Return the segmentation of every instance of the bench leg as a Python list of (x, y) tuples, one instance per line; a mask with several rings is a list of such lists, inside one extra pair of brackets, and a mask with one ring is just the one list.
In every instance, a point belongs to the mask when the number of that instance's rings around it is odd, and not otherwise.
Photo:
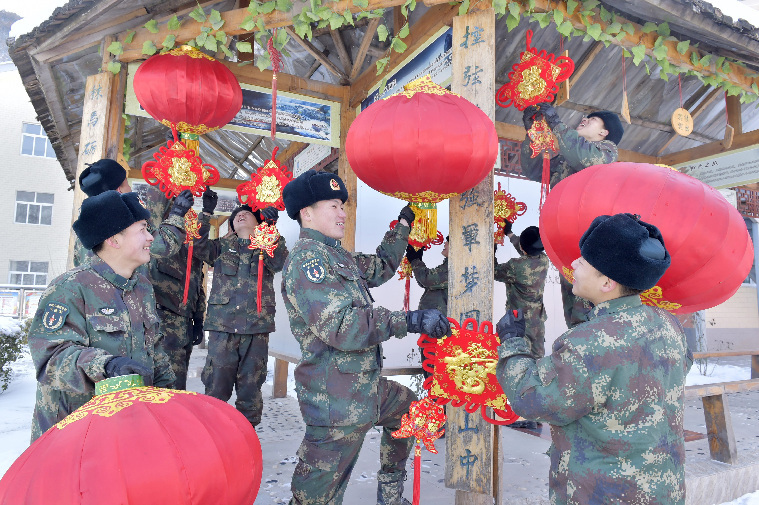
[(759, 378), (759, 355), (752, 355), (751, 368), (751, 379), (754, 379)]
[(284, 398), (287, 394), (287, 387), (288, 367), (289, 363), (287, 361), (275, 358), (275, 362), (273, 382), (272, 398)]
[(727, 398), (725, 395), (702, 396), (709, 445), (711, 458), (724, 463), (733, 464), (737, 462), (737, 450)]

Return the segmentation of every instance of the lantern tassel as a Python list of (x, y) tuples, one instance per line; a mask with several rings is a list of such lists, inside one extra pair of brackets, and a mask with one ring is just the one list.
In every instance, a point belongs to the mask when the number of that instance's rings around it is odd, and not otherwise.
[(259, 255), (258, 270), (257, 293), (257, 310), (260, 315), (262, 308), (262, 299), (261, 301), (262, 293), (262, 287), (263, 267), (264, 257), (263, 250), (260, 250)]
[(281, 56), (278, 50), (274, 46), (273, 40), (276, 35), (276, 28), (275, 28), (268, 42), (267, 47), (272, 67), (273, 74), (272, 81), (272, 113), (271, 130), (270, 134), (273, 141), (275, 139), (276, 129), (276, 110), (277, 88), (277, 75), (281, 67)]
[(419, 505), (420, 501), (420, 489), (421, 457), (421, 448), (417, 439), (417, 443), (415, 447), (414, 460), (414, 471), (413, 492), (412, 505)]
[(410, 277), (406, 277), (405, 282), (405, 290), (404, 299), (403, 303), (404, 311), (408, 312), (410, 309)]
[(188, 295), (191, 273), (192, 262), (193, 252), (193, 248), (194, 240), (189, 241), (188, 249), (187, 262), (185, 278), (183, 298), (182, 305), (186, 305), (188, 299)]
[(543, 151), (543, 167), (541, 181), (541, 190), (540, 197), (539, 210), (542, 209), (544, 202), (548, 195), (550, 187), (550, 156), (548, 151)]
[(413, 246), (418, 249), (417, 244), (425, 245), (437, 238), (437, 211), (435, 203), (413, 202), (409, 204), (415, 215), (415, 218), (412, 224), (412, 230), (409, 238), (416, 242)]

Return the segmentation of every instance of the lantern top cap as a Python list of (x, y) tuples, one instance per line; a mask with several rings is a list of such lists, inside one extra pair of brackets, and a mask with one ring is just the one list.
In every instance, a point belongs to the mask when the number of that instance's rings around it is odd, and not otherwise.
[(444, 88), (433, 82), (429, 74), (424, 76), (410, 82), (403, 86), (403, 91), (393, 94), (386, 98), (387, 99), (397, 96), (404, 96), (411, 99), (416, 93), (422, 93), (442, 96), (446, 95), (459, 96), (458, 94), (451, 92)]
[(145, 386), (143, 377), (138, 374), (131, 374), (122, 376), (112, 377), (95, 383), (95, 392), (96, 396), (132, 388), (143, 387)]

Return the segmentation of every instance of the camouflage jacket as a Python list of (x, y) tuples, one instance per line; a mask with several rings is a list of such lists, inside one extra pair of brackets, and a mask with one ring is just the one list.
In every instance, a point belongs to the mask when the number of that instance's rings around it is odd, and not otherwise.
[(526, 339), (514, 338), (505, 340), (499, 348), (498, 378), (514, 411), (523, 417), (552, 424), (549, 484), (552, 504), (573, 504), (584, 505), (608, 503), (661, 504), (681, 504), (685, 503), (683, 418), (685, 378), (694, 358), (687, 348), (684, 332), (676, 317), (661, 309), (642, 305), (640, 296), (627, 296), (600, 303), (591, 310), (589, 321), (567, 331), (554, 342), (552, 354), (536, 361), (530, 358)]
[(382, 359), (381, 343), (392, 337), (403, 338), (407, 333), (405, 313), (374, 306), (369, 289), (380, 285), (393, 277), (407, 246), (409, 227), (397, 224), (394, 229), (387, 232), (375, 255), (347, 252), (339, 242), (311, 229), (303, 229), (286, 263), (283, 275), (282, 290), (292, 332), (300, 344), (302, 357), (295, 370), (296, 389), (304, 422), (312, 426), (350, 426), (376, 422), (380, 416), (378, 390)]
[[(615, 162), (618, 158), (618, 149), (616, 144), (609, 140), (595, 141), (589, 141), (578, 134), (576, 130), (568, 128), (562, 121), (552, 130), (558, 141), (559, 154), (550, 159), (550, 186), (552, 187), (560, 181), (590, 166)], [(521, 164), (524, 175), (534, 181), (541, 182), (542, 174), (542, 156), (531, 158), (532, 151), (530, 147), (530, 140), (528, 136), (522, 143), (521, 150)]]
[(172, 387), (175, 379), (168, 358), (162, 349), (152, 286), (144, 276), (137, 274), (125, 280), (95, 254), (85, 265), (72, 269), (53, 280), (43, 294), (29, 332), (29, 345), (38, 380), (37, 395), (32, 430), (33, 440), (94, 396), (94, 383), (104, 379), (104, 364), (113, 356), (129, 357), (154, 370), (154, 385), (161, 387)]
[(536, 331), (543, 325), (547, 317), (543, 301), (544, 288), (549, 265), (549, 259), (544, 252), (534, 256), (525, 255), (519, 246), (519, 236), (513, 234), (510, 239), (520, 256), (509, 260), (505, 264), (500, 264), (494, 259), (494, 280), (505, 283), (507, 295), (506, 310), (522, 309), (525, 319), (527, 335), (536, 335)]
[(284, 237), (280, 238), (273, 257), (263, 253), (262, 311), (258, 314), (257, 305), (258, 267), (260, 259), (259, 249), (249, 249), (250, 239), (243, 239), (236, 236), (208, 240), (210, 216), (202, 212), (200, 218), (202, 225), (200, 232), (201, 238), (194, 246), (194, 256), (213, 266), (213, 282), (208, 299), (208, 307), (204, 326), (204, 330), (243, 334), (268, 333), (275, 331), (275, 295), (273, 285), (274, 274), (281, 271), (288, 255), (288, 251)]
[(418, 309), (437, 309), (447, 316), (448, 280), (448, 260), (446, 257), (442, 264), (432, 269), (428, 268), (422, 260), (414, 260), (412, 264), (414, 277), (417, 283), (420, 287), (424, 288), (424, 292), (419, 301)]

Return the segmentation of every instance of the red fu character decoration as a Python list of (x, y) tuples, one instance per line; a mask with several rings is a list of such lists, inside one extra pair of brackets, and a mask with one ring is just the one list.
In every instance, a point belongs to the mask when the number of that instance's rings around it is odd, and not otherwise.
[(241, 204), (250, 206), (254, 211), (271, 206), (281, 210), (285, 210), (282, 194), (284, 187), (293, 179), (292, 175), (287, 169), (280, 166), (280, 162), (275, 159), (279, 147), (275, 147), (272, 153), (271, 159), (267, 161), (263, 167), (258, 169), (256, 173), (251, 174), (251, 181), (240, 184), (237, 189), (238, 198)]
[(268, 254), (272, 258), (277, 247), (280, 234), (275, 225), (270, 225), (264, 222), (255, 227), (254, 234), (249, 236), (251, 242), (248, 249), (259, 249), (258, 273), (257, 294), (257, 310), (259, 314), (262, 309), (262, 286), (264, 259), (264, 253)]
[(505, 229), (505, 224), (507, 221), (513, 224), (519, 216), (523, 215), (527, 209), (525, 202), (517, 202), (515, 197), (501, 189), (501, 184), (499, 181), (498, 189), (494, 191), (494, 218), (496, 229), (494, 236), (494, 242), (500, 245), (504, 245)]
[(434, 445), (435, 441), (444, 435), (445, 431), (442, 427), (446, 423), (446, 418), (443, 408), (435, 403), (429, 396), (411, 403), (408, 414), (402, 415), (401, 427), (390, 435), (395, 438), (401, 438), (416, 437), (416, 442), (414, 458), (413, 505), (419, 505), (420, 499), (421, 448), (420, 442), (424, 444), (425, 448), (433, 454), (439, 453)]

